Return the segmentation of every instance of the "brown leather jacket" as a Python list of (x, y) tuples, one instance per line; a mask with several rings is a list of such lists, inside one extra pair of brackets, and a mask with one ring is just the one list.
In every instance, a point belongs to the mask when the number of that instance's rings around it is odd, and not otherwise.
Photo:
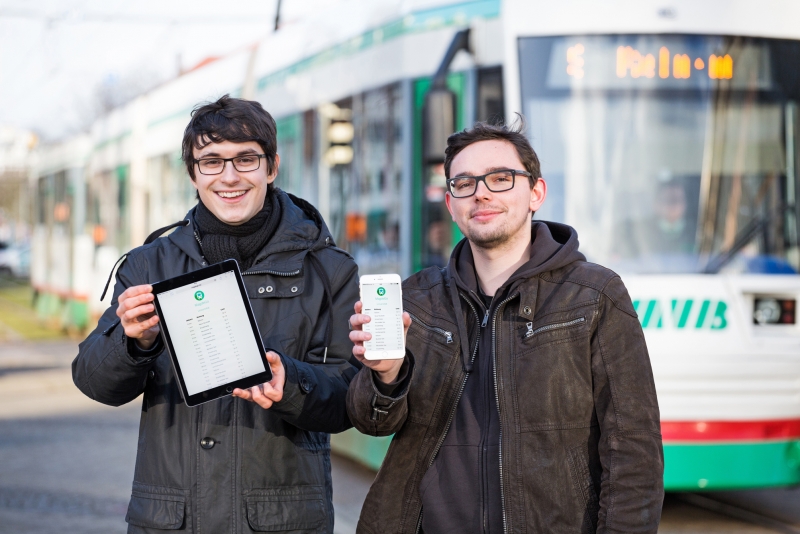
[[(663, 497), (663, 459), (658, 406), (649, 358), (640, 324), (622, 280), (612, 271), (582, 260), (577, 251), (577, 233), (568, 226), (545, 222), (562, 248), (554, 259), (536, 270), (513, 276), (504, 286), (505, 296), (493, 315), (494, 356), (501, 427), (501, 476), (504, 528), (507, 533), (657, 532)], [(406, 342), (414, 363), (409, 386), (392, 398), (381, 394), (369, 369), (363, 367), (351, 384), (347, 400), (349, 418), (361, 432), (373, 435), (395, 435), (386, 457), (363, 506), (358, 533), (417, 533), (421, 520), (420, 481), (437, 454), (447, 432), (468, 375), (481, 320), (453, 279), (454, 261), (465, 241), (455, 249), (448, 268), (426, 268), (403, 283), (405, 309), (414, 317)]]

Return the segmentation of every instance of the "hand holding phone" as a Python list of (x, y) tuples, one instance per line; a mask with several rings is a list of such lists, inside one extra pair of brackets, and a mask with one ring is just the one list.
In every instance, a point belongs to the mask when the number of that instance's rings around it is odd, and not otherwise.
[(370, 321), (363, 324), (362, 330), (372, 335), (371, 339), (364, 341), (364, 350), (363, 357), (368, 360), (402, 359), (405, 355), (405, 346), (402, 301), (401, 281), (398, 274), (385, 274), (383, 275), (365, 275), (360, 278), (360, 285), (362, 309), (361, 313), (370, 317)]

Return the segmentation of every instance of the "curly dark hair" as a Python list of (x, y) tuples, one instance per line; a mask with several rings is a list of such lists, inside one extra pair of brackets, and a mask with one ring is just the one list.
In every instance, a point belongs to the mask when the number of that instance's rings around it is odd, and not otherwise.
[[(192, 180), (195, 180), (193, 148), (201, 149), (211, 143), (219, 143), (225, 141), (239, 143), (254, 141), (260, 145), (266, 157), (268, 175), (272, 174), (275, 168), (277, 149), (277, 129), (275, 121), (259, 102), (230, 97), (227, 93), (215, 102), (200, 104), (192, 112), (192, 117), (185, 130), (182, 143), (182, 159)], [(268, 187), (268, 195), (275, 189), (272, 182)]]

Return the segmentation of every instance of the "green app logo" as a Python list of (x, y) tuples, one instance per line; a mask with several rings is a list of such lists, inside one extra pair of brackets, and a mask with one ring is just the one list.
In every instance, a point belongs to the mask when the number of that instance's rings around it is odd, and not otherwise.
[(194, 295), (194, 298), (198, 301), (200, 301), (204, 299), (204, 293), (201, 291), (196, 291)]
[(377, 290), (377, 294), (382, 297), (383, 296), (386, 294), (386, 291), (384, 287), (379, 287)]

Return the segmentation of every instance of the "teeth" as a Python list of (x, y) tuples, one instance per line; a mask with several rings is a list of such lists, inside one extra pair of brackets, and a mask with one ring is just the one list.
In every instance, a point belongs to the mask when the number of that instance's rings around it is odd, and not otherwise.
[(235, 198), (241, 196), (246, 193), (244, 192), (246, 191), (233, 191), (229, 192), (225, 191), (220, 191), (216, 193), (223, 198)]

